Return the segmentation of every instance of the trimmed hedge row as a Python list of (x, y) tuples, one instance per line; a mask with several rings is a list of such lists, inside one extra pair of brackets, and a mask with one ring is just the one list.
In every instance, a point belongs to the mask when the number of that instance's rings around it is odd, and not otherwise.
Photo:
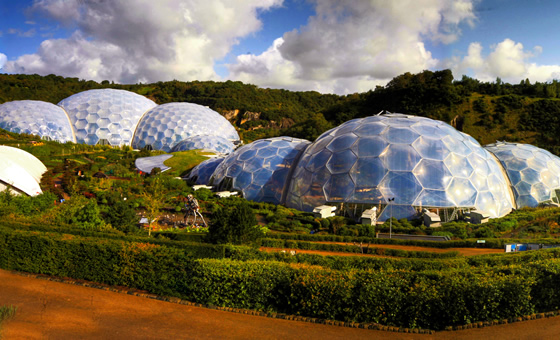
[[(55, 226), (31, 225), (16, 223), (11, 223), (1, 222), (0, 228), (5, 227), (16, 230), (23, 230), (63, 234), (102, 239), (117, 240), (132, 242), (140, 242), (158, 245), (163, 245), (171, 247), (186, 249), (188, 254), (196, 258), (224, 258), (225, 255), (224, 250), (225, 246), (197, 242), (204, 235), (193, 234), (192, 236), (183, 238), (185, 240), (190, 240), (191, 242), (180, 240), (174, 240), (162, 238), (153, 237), (141, 236), (132, 234), (126, 235), (119, 232), (112, 232), (91, 230), (69, 226)], [(168, 237), (165, 234), (161, 236)]]
[(457, 251), (451, 251), (443, 253), (439, 253), (420, 251), (409, 251), (397, 249), (366, 247), (365, 246), (361, 247), (354, 245), (347, 245), (324, 243), (320, 243), (278, 239), (271, 239), (268, 238), (260, 240), (261, 246), (265, 247), (280, 248), (286, 248), (308, 250), (316, 250), (338, 252), (363, 253), (408, 258), (448, 258), (460, 256)]
[(416, 246), (438, 248), (481, 248), (504, 249), (506, 244), (513, 243), (525, 243), (554, 244), (559, 244), (559, 240), (554, 238), (540, 239), (536, 240), (532, 239), (485, 239), (485, 243), (479, 244), (476, 239), (457, 240), (445, 241), (432, 241), (410, 240), (375, 238), (349, 236), (329, 235), (302, 234), (270, 233), (266, 237), (271, 239), (294, 240), (299, 240), (317, 242), (360, 242), (374, 244), (390, 244)]
[(292, 264), (268, 261), (236, 261), (225, 259), (192, 259), (183, 249), (151, 244), (107, 239), (95, 239), (64, 234), (23, 231), (0, 228), (0, 268), (84, 279), (114, 285), (122, 285), (147, 290), (153, 293), (179, 297), (195, 302), (228, 307), (247, 308), (346, 321), (371, 322), (402, 327), (418, 327), (436, 329), (478, 321), (510, 318), (558, 308), (560, 304), (560, 259), (543, 260), (532, 263), (488, 268), (465, 268), (443, 271), (417, 271), (336, 270), (303, 264)]

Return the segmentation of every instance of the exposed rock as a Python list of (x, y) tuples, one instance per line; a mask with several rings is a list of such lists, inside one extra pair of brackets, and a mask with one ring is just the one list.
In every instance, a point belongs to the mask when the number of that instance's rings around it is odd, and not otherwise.
[(259, 112), (254, 112), (246, 111), (241, 119), (240, 124), (244, 124), (245, 122), (250, 121), (259, 120), (261, 115), (261, 113)]
[(450, 125), (452, 126), (459, 131), (463, 131), (463, 127), (464, 119), (462, 116), (457, 115), (451, 120)]
[(239, 110), (237, 109), (233, 110), (225, 110), (220, 113), (229, 121), (232, 122), (232, 123), (236, 121), (239, 114)]

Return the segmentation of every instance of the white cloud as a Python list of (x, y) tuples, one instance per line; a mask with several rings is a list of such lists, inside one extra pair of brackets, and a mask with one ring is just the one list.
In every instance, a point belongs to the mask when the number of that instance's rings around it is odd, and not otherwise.
[(34, 2), (32, 9), (46, 14), (63, 24), (77, 29), (68, 39), (46, 39), (35, 54), (21, 56), (17, 60), (7, 62), (5, 68), (6, 72), (21, 73), (56, 74), (98, 80), (108, 79), (123, 83), (148, 82), (176, 79), (185, 80), (205, 80), (218, 78), (214, 70), (214, 61), (222, 59), (239, 39), (259, 30), (262, 24), (258, 18), (258, 11), (281, 5), (282, 0), (163, 0), (159, 1), (145, 0), (135, 0), (133, 7), (128, 1), (40, 0)]
[(0, 68), (1, 70), (4, 66), (7, 60), (7, 56), (5, 54), (1, 53), (0, 54)]
[(312, 89), (324, 92), (346, 93), (369, 90), (376, 85), (383, 84), (395, 76), (407, 72), (417, 72), (435, 67), (438, 63), (424, 45), (424, 39), (429, 39), (437, 43), (449, 43), (455, 41), (460, 34), (460, 24), (465, 23), (472, 25), (476, 18), (473, 12), (472, 1), (417, 0), (405, 0), (395, 1), (379, 0), (363, 1), (315, 0), (316, 14), (309, 18), (307, 25), (286, 33), (266, 51), (259, 55), (240, 55), (234, 64), (229, 65), (230, 78), (265, 86), (295, 89)]
[(490, 47), (490, 53), (486, 56), (483, 55), (483, 48), (479, 42), (470, 43), (467, 55), (463, 58), (455, 58), (442, 63), (443, 67), (451, 68), (456, 78), (466, 74), (482, 81), (493, 81), (498, 77), (507, 82), (514, 83), (520, 82), (520, 80), (528, 78), (532, 81), (546, 82), (557, 78), (560, 73), (560, 65), (538, 65), (529, 61), (532, 58), (542, 53), (542, 47), (536, 45), (532, 51), (527, 51), (522, 44), (509, 39), (506, 39), (501, 42)]
[(10, 28), (7, 32), (9, 34), (16, 35), (19, 37), (31, 37), (35, 36), (36, 32), (36, 30), (35, 29), (31, 29), (27, 31), (23, 31), (19, 29)]

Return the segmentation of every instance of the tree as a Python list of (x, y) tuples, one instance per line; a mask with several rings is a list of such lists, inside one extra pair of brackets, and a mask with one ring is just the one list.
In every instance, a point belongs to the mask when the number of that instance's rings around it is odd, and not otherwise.
[(110, 224), (115, 228), (124, 232), (129, 232), (133, 230), (138, 221), (135, 210), (132, 203), (119, 198), (115, 199), (109, 198), (109, 207), (107, 210), (105, 217), (105, 221)]
[(229, 204), (217, 210), (214, 214), (213, 221), (209, 227), (208, 239), (213, 243), (223, 244), (227, 243), (236, 244), (249, 244), (255, 242), (265, 234), (258, 227), (254, 212), (246, 201), (242, 201), (237, 204)]
[(165, 196), (163, 189), (163, 185), (158, 177), (155, 177), (145, 189), (141, 196), (142, 196), (143, 202), (145, 209), (145, 216), (148, 220), (149, 234), (151, 237), (151, 232), (153, 227), (153, 223), (156, 222), (160, 215), (160, 211), (164, 204)]

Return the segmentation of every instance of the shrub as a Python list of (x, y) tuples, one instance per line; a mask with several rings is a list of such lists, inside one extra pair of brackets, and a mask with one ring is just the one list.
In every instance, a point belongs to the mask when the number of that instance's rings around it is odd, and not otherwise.
[(254, 214), (248, 203), (240, 200), (238, 204), (229, 205), (218, 209), (214, 214), (212, 223), (209, 227), (208, 240), (213, 243), (251, 244), (255, 242), (264, 235), (260, 228), (258, 228), (256, 219)]

